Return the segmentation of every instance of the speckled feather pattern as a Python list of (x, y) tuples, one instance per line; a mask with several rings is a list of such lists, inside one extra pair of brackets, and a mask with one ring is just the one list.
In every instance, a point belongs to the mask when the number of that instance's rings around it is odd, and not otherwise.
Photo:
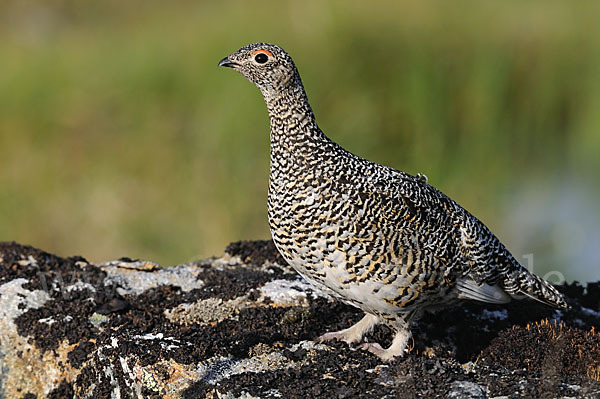
[[(269, 222), (273, 239), (282, 256), (303, 276), (317, 287), (373, 316), (372, 324), (385, 321), (399, 331), (408, 329), (408, 322), (422, 311), (447, 306), (460, 300), (462, 292), (468, 298), (473, 296), (461, 289), (464, 283), (478, 291), (480, 286), (492, 287), (494, 294), (516, 297), (520, 294), (559, 307), (567, 307), (562, 297), (550, 284), (524, 269), (492, 232), (480, 221), (448, 197), (427, 183), (426, 178), (413, 176), (359, 157), (345, 150), (328, 138), (318, 127), (293, 60), (280, 48), (272, 44), (256, 43), (245, 47), (221, 61), (220, 65), (233, 67), (258, 86), (264, 97), (269, 112), (271, 153), (268, 204)], [(255, 57), (259, 52), (269, 55), (265, 64), (258, 63)], [(401, 355), (397, 350), (387, 358)]]

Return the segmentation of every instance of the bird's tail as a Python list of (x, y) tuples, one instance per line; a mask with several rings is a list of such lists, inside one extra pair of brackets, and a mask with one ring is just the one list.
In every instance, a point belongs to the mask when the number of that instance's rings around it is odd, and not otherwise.
[(510, 294), (514, 297), (522, 295), (556, 308), (563, 309), (569, 309), (569, 306), (566, 302), (563, 295), (552, 285), (538, 276), (529, 272), (524, 268), (520, 272), (519, 270), (518, 275), (514, 276), (515, 288), (514, 293)]

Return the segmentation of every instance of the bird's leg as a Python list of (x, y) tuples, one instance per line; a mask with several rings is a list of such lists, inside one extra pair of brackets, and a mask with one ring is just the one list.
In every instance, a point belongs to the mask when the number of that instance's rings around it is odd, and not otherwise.
[(359, 322), (346, 329), (334, 332), (325, 333), (316, 339), (317, 342), (321, 342), (333, 340), (341, 340), (349, 344), (359, 342), (363, 336), (371, 331), (375, 325), (379, 323), (380, 317), (367, 313)]
[(385, 361), (390, 361), (397, 357), (402, 357), (407, 346), (408, 341), (411, 336), (411, 334), (408, 323), (404, 323), (397, 331), (392, 343), (389, 348), (383, 349), (379, 343), (366, 343), (360, 346), (361, 349), (367, 350)]

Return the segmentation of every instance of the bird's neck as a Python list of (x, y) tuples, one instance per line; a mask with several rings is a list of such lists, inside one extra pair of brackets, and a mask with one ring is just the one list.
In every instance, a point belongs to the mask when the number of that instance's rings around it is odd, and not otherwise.
[(320, 147), (324, 143), (330, 141), (319, 128), (315, 120), (314, 114), (310, 106), (302, 84), (298, 83), (285, 88), (270, 96), (265, 95), (265, 101), (269, 112), (270, 126), (271, 158), (276, 157), (283, 157), (292, 162), (296, 161), (300, 162)]

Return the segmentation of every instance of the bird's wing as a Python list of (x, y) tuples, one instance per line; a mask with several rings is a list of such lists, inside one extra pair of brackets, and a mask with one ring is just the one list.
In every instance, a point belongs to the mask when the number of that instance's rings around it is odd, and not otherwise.
[(463, 296), (488, 302), (506, 302), (507, 297), (499, 292), (498, 288), (513, 297), (526, 296), (555, 307), (567, 307), (562, 296), (553, 286), (524, 268), (520, 264), (496, 236), (479, 220), (447, 196), (418, 177), (399, 172), (396, 180), (391, 183), (388, 178), (384, 183), (374, 184), (372, 199), (379, 202), (379, 206), (373, 208), (382, 209), (385, 213), (380, 216), (397, 224), (402, 232), (410, 234), (447, 267), (449, 272), (453, 272), (457, 279), (457, 285)]

